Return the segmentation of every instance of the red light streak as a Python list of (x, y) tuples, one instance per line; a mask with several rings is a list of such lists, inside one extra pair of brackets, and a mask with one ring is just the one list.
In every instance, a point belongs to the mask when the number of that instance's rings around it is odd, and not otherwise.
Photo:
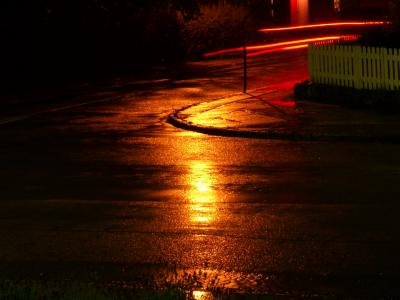
[(287, 47), (283, 48), (287, 50), (297, 49), (304, 48), (308, 47), (308, 44), (302, 44), (300, 45)]
[(267, 103), (270, 103), (268, 104), (284, 107), (296, 107), (296, 102), (294, 101), (275, 100), (268, 100)]
[(281, 46), (292, 45), (303, 43), (308, 43), (313, 42), (330, 40), (339, 39), (342, 37), (340, 36), (322, 36), (324, 37), (319, 37), (304, 39), (294, 40), (270, 44), (252, 46), (248, 46), (246, 49), (250, 51), (255, 50), (259, 50), (264, 49), (277, 47)]
[(259, 29), (260, 32), (264, 32), (283, 31), (293, 30), (306, 29), (312, 28), (327, 27), (348, 26), (364, 26), (379, 25), (383, 25), (390, 24), (390, 22), (382, 21), (372, 21), (370, 22), (343, 22), (325, 23), (315, 24), (296, 26), (283, 27), (271, 28), (267, 28)]
[(273, 52), (278, 52), (283, 51), (294, 50), (303, 48), (307, 48), (308, 46), (308, 44), (301, 44), (299, 45), (287, 47), (283, 47), (267, 50), (259, 51), (247, 54), (247, 57), (253, 57)]
[[(294, 40), (284, 42), (268, 44), (259, 45), (251, 46), (246, 47), (246, 51), (262, 50), (265, 49), (280, 47), (285, 46), (315, 42), (321, 41), (336, 40), (337, 40), (344, 37), (342, 36), (324, 36), (320, 37), (310, 38), (306, 39)], [(236, 47), (238, 48), (233, 48), (216, 51), (212, 52), (208, 52), (204, 54), (204, 57), (209, 57), (222, 54), (230, 53), (239, 52), (243, 51), (243, 47)]]
[[(205, 57), (208, 57), (223, 54), (237, 52), (243, 51), (243, 47), (239, 47), (237, 48), (233, 48), (221, 50), (216, 51), (212, 52), (208, 52), (202, 55)], [(246, 51), (248, 48), (249, 47), (246, 47)]]
[[(300, 49), (308, 47), (308, 43), (302, 43), (304, 44), (294, 45), (295, 46), (282, 47), (266, 50), (254, 52), (247, 54), (247, 57), (253, 57), (273, 52), (277, 52), (284, 51)], [(313, 41), (315, 42), (323, 44), (330, 44), (334, 43), (338, 39), (346, 41), (351, 41), (356, 40), (360, 37), (357, 35), (350, 35), (346, 36), (340, 36), (340, 37), (336, 39), (319, 40)]]

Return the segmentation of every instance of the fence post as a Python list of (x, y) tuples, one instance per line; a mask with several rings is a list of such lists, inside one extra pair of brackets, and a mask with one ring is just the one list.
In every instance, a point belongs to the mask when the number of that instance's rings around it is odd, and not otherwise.
[(387, 48), (381, 48), (380, 58), (382, 65), (381, 64), (382, 78), (382, 87), (385, 89), (389, 89), (388, 63), (388, 59)]
[(363, 87), (362, 82), (362, 66), (361, 47), (359, 46), (354, 46), (353, 49), (352, 56), (353, 72), (353, 76), (354, 88), (360, 89)]
[[(328, 62), (329, 62), (328, 66), (327, 75), (333, 73), (333, 67), (334, 65), (332, 52), (332, 46), (330, 45), (325, 46), (328, 48), (327, 55), (328, 53)], [(333, 83), (334, 85), (334, 77), (332, 76), (328, 76), (328, 84), (332, 85)]]
[(338, 70), (339, 74), (339, 85), (341, 86), (345, 86), (344, 73), (344, 66), (343, 68), (344, 63), (343, 60), (344, 62), (343, 56), (344, 58), (343, 51), (343, 46), (341, 45), (339, 45), (337, 46), (339, 55), (338, 64), (339, 66)]
[(388, 48), (387, 51), (387, 59), (388, 77), (388, 88), (391, 90), (393, 90), (393, 67), (392, 63), (393, 59), (393, 53), (391, 48)]
[(388, 71), (388, 67), (387, 52), (387, 48), (381, 48), (381, 57), (380, 55), (381, 62), (382, 80), (382, 88), (387, 89), (388, 89), (389, 84)]
[(394, 71), (394, 87), (397, 91), (399, 89), (400, 85), (399, 81), (400, 81), (399, 65), (400, 61), (399, 56), (399, 49), (394, 49), (393, 57)]
[(350, 58), (351, 53), (350, 50), (351, 48), (348, 46), (344, 46), (344, 70), (345, 86), (348, 87), (354, 87), (353, 84), (352, 79), (351, 64), (352, 62)]
[(309, 45), (308, 60), (310, 78), (311, 82), (333, 85), (351, 87), (358, 89), (368, 89), (372, 90), (377, 89), (397, 90), (400, 89), (400, 50), (389, 48), (366, 47), (356, 46), (332, 45), (314, 45)]
[(308, 49), (308, 70), (310, 77), (310, 81), (314, 83), (315, 65), (314, 59), (315, 61), (315, 55), (313, 49), (313, 45), (311, 44), (309, 44)]

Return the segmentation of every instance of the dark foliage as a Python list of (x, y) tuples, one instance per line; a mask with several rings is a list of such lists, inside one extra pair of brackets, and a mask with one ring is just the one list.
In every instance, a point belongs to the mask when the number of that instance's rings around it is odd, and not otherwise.
[(400, 48), (400, 24), (392, 24), (394, 25), (389, 25), (385, 27), (380, 30), (370, 31), (362, 35), (362, 38), (356, 43), (362, 46), (382, 47), (391, 48)]
[(378, 90), (359, 90), (354, 88), (342, 87), (327, 85), (311, 83), (308, 81), (303, 82), (295, 85), (294, 92), (296, 98), (305, 100), (314, 101), (322, 103), (337, 104), (346, 107), (357, 109), (372, 109), (386, 113), (400, 113), (400, 91)]
[(189, 19), (199, 11), (199, 2), (195, 0), (190, 1), (180, 0), (24, 0), (2, 0), (0, 4), (0, 37), (2, 46), (0, 51), (1, 77), (3, 84), (14, 83), (25, 78), (28, 80), (40, 78), (47, 80), (57, 77), (66, 77), (89, 74), (96, 74), (113, 71), (119, 72), (145, 64), (157, 62), (173, 62), (184, 54), (182, 47), (177, 17), (178, 13), (185, 19)]
[(17, 90), (22, 86), (34, 85), (38, 83), (61, 82), (66, 80), (125, 73), (134, 73), (142, 70), (153, 64), (169, 64), (184, 60), (187, 56), (198, 58), (204, 51), (220, 47), (235, 46), (241, 43), (240, 28), (243, 16), (247, 10), (246, 6), (251, 7), (266, 0), (147, 0), (1, 0), (0, 5), (0, 38), (2, 47), (0, 49), (0, 90), (6, 89)]

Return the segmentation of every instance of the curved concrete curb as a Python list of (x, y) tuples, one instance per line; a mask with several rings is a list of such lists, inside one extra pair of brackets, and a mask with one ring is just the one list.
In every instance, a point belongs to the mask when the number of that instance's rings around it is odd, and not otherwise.
[(178, 111), (170, 115), (169, 114), (167, 121), (176, 127), (187, 130), (207, 134), (212, 135), (234, 137), (259, 138), (270, 139), (293, 139), (296, 137), (289, 133), (279, 133), (272, 130), (266, 131), (250, 131), (215, 127), (198, 125), (188, 122), (184, 120), (179, 117), (179, 112), (182, 111)]
[(289, 129), (281, 127), (279, 128), (272, 128), (261, 131), (233, 129), (199, 125), (187, 121), (179, 115), (184, 112), (184, 111), (195, 106), (202, 104), (203, 103), (199, 103), (181, 108), (168, 116), (167, 122), (176, 127), (182, 129), (205, 134), (217, 136), (250, 138), (283, 140), (298, 141), (325, 141), (348, 142), (360, 142), (358, 143), (370, 142), (393, 143), (395, 144), (400, 143), (400, 136), (366, 136), (348, 135), (320, 134), (316, 133), (314, 134), (291, 131)]

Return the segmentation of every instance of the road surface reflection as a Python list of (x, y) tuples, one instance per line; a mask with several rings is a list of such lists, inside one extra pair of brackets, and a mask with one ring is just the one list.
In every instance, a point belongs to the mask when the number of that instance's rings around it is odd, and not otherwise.
[(191, 224), (207, 225), (213, 222), (217, 216), (218, 212), (217, 205), (217, 200), (215, 188), (217, 181), (213, 171), (212, 163), (208, 161), (194, 160), (189, 163), (189, 171), (187, 179), (190, 188), (187, 195), (189, 202), (189, 216)]

